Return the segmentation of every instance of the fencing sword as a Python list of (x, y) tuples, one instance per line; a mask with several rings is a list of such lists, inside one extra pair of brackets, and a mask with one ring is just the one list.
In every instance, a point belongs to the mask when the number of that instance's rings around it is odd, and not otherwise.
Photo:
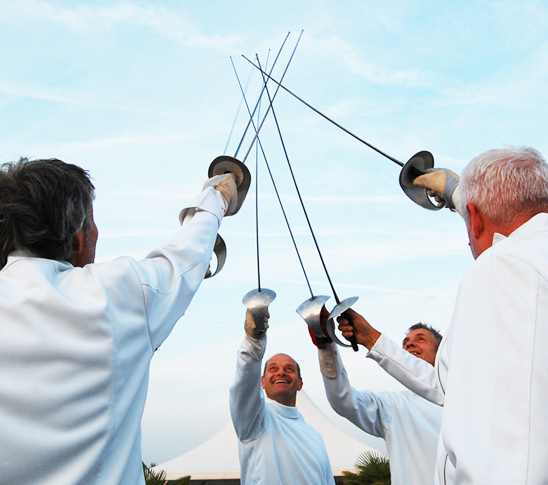
[[(259, 185), (258, 168), (257, 159), (256, 161), (255, 197), (256, 195), (255, 206), (256, 244), (257, 274), (257, 289), (252, 290), (244, 295), (242, 302), (250, 313), (253, 319), (256, 329), (263, 332), (267, 330), (269, 315), (269, 305), (276, 297), (276, 293), (272, 290), (261, 286), (261, 282), (259, 240), (259, 206), (258, 189)], [(245, 104), (249, 117), (249, 122), (245, 129), (252, 125), (256, 135), (258, 131), (254, 121), (255, 112), (258, 108), (257, 115), (260, 120), (260, 106), (265, 86), (262, 89), (253, 112), (251, 112), (247, 99), (235, 66), (231, 58), (232, 66), (242, 95), (242, 99)], [(260, 138), (257, 135), (257, 142), (256, 147), (260, 147), (264, 152)], [(274, 64), (278, 58), (276, 57)]]
[[(258, 288), (250, 291), (245, 295), (242, 301), (252, 315), (258, 330), (266, 330), (265, 323), (268, 318), (268, 308), (270, 304), (276, 297), (276, 293), (272, 290), (261, 287), (260, 278), (259, 255), (258, 228), (258, 197), (256, 197), (257, 251), (257, 262)], [(271, 99), (267, 110), (258, 128), (253, 120), (256, 110), (259, 109), (263, 93), (267, 88), (266, 83), (264, 83), (258, 99), (252, 112), (249, 107), (244, 91), (234, 64), (231, 59), (232, 64), (249, 116), (249, 120), (235, 154), (236, 157), (240, 148), (248, 128), (252, 125), (255, 133), (249, 148), (242, 161), (244, 164), (256, 141), (260, 147), (266, 162), (266, 156), (259, 138), (259, 133), (273, 105), (273, 98)], [(303, 31), (301, 31), (284, 71), (282, 78), (286, 73), (292, 60), (303, 33)], [(290, 33), (288, 33), (272, 65), (270, 72), (272, 71)], [(268, 168), (273, 184), (274, 180), (267, 162)], [(256, 193), (258, 193), (258, 177), (256, 180)], [(274, 94), (275, 97), (279, 89), (279, 85)]]
[[(258, 137), (260, 131), (269, 113), (272, 108), (274, 99), (278, 92), (280, 87), (284, 87), (281, 84), (277, 83), (277, 88), (273, 95), (266, 112), (261, 122), (256, 130), (253, 138), (248, 150), (242, 160), (244, 164), (254, 144)], [(282, 81), (285, 76), (289, 67), (301, 38), (304, 31), (302, 30), (298, 38), (289, 60), (283, 73), (281, 79)], [(270, 75), (265, 73), (269, 78), (273, 80)], [(247, 59), (244, 55), (243, 58)]]
[(242, 56), (252, 65), (285, 91), (310, 109), (354, 138), (378, 153), (401, 167), (399, 182), (402, 189), (409, 198), (422, 207), (429, 210), (438, 210), (446, 206), (446, 202), (442, 198), (434, 204), (431, 197), (428, 194), (426, 188), (413, 185), (413, 181), (419, 176), (424, 174), (434, 167), (434, 157), (429, 151), (421, 151), (412, 156), (405, 164), (366, 141), (350, 131), (314, 107), (287, 88), (263, 70), (245, 56)]
[[(237, 157), (242, 144), (256, 112), (260, 105), (265, 86), (263, 85), (253, 110), (250, 114), (249, 111), (249, 107), (247, 107), (249, 115), (249, 120), (245, 128), (242, 136), (235, 152), (234, 157)], [(288, 32), (274, 60), (271, 68), (269, 73), (272, 73), (275, 66), (289, 36), (291, 32)], [(243, 95), (243, 100), (245, 100), (245, 96), (244, 91), (241, 86), (241, 84), (233, 62), (231, 57), (230, 59), (239, 84)]]
[[(269, 163), (260, 138), (257, 136), (257, 144), (262, 153), (269, 176), (281, 209), (288, 230), (298, 259), (311, 295), (313, 296), (312, 290), (308, 276), (304, 267), (304, 264), (297, 246), (289, 220), (282, 201)], [(238, 83), (242, 92), (242, 96), (249, 114), (252, 115), (249, 106), (236, 69), (234, 69)], [(258, 230), (257, 228), (257, 263), (258, 289), (261, 290), (259, 257)], [(254, 122), (252, 122), (254, 131), (258, 131)], [(257, 184), (257, 179), (255, 181)], [(258, 208), (256, 212), (258, 213)], [(258, 203), (258, 196), (257, 201)]]
[[(321, 262), (336, 302), (335, 308), (329, 313), (324, 306), (329, 297), (324, 295), (316, 296), (312, 293), (308, 279), (305, 271), (305, 277), (312, 295), (310, 299), (306, 301), (298, 307), (296, 311), (306, 322), (314, 334), (318, 337), (329, 337), (338, 344), (344, 346), (352, 346), (354, 351), (358, 351), (358, 346), (355, 336), (350, 338), (350, 345), (343, 342), (337, 337), (334, 330), (335, 326), (335, 320), (350, 308), (358, 299), (358, 297), (353, 297), (340, 301), (329, 274), (315, 235), (296, 181), (286, 148), (283, 139), (277, 118), (273, 106), (273, 99), (270, 95), (264, 73), (261, 68), (263, 75), (263, 80), (272, 111), (273, 116), (282, 145), (285, 156), (295, 187), (300, 202)], [(291, 235), (292, 233), (289, 224), (286, 217), (286, 221)], [(279, 197), (278, 198), (283, 212), (283, 206)], [(297, 253), (299, 255), (295, 242), (294, 242)], [(304, 272), (304, 267), (301, 260), (301, 264)], [(256, 61), (260, 64), (258, 57)]]
[[(238, 192), (238, 199), (239, 203), (233, 214), (237, 212), (244, 200), (250, 185), (251, 177), (249, 170), (245, 165), (246, 160), (268, 115), (271, 105), (265, 114), (260, 125), (257, 129), (246, 154), (242, 161), (238, 160), (236, 157), (250, 125), (254, 114), (260, 102), (264, 88), (260, 94), (256, 105), (244, 132), (234, 156), (222, 155), (213, 160), (208, 169), (208, 178), (218, 177), (220, 178), (228, 173), (232, 173), (235, 175)], [(209, 266), (204, 278), (209, 278), (219, 273), (225, 264), (227, 251), (226, 244), (221, 236), (218, 233), (213, 250), (217, 260), (217, 265), (214, 273)], [(302, 30), (284, 71), (284, 76), (288, 69), (298, 45), (303, 32)], [(288, 33), (282, 44), (274, 62), (276, 62), (282, 50), (289, 35)], [(181, 215), (181, 224), (184, 218), (187, 213)], [(274, 97), (277, 93), (280, 87), (278, 85)]]
[[(252, 113), (247, 101), (246, 96), (233, 62), (233, 67), (250, 120), (247, 126), (252, 126), (255, 131), (255, 140), (262, 153), (267, 168), (300, 263), (309, 289), (312, 296), (296, 310), (305, 320), (313, 332), (319, 337), (331, 336), (332, 340), (343, 346), (351, 346), (338, 339), (334, 331), (334, 320), (358, 300), (357, 296), (340, 302), (331, 281), (321, 254), (297, 186), (284, 145), (284, 150), (303, 209), (311, 230), (321, 260), (334, 293), (337, 305), (330, 313), (325, 307), (325, 303), (330, 296), (315, 296), (312, 291), (309, 280), (294, 237), (267, 158), (259, 136), (259, 131), (265, 118), (258, 129), (253, 120), (256, 110), (260, 103), (260, 97)], [(276, 298), (276, 294), (271, 290), (261, 287), (260, 278), (259, 245), (257, 240), (257, 257), (258, 288), (247, 293), (242, 301), (252, 315), (256, 325), (261, 326), (268, 314), (268, 306)], [(268, 110), (272, 110), (272, 114), (276, 122), (283, 146), (283, 141), (273, 106), (274, 97), (270, 96), (267, 85), (267, 80), (263, 77), (264, 86), (261, 95), (265, 89), (270, 100)], [(358, 350), (357, 343), (354, 337), (351, 341), (354, 351)], [(257, 238), (258, 240), (258, 219), (257, 221)], [(276, 92), (280, 89), (278, 85)]]

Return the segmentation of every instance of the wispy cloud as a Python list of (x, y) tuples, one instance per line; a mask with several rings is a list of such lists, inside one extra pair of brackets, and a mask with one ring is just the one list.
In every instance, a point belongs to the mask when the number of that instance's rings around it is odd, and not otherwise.
[(9, 2), (0, 8), (6, 12), (16, 15), (46, 20), (62, 25), (67, 28), (81, 32), (93, 33), (112, 30), (121, 25), (129, 25), (148, 28), (161, 35), (190, 47), (223, 50), (237, 42), (238, 36), (232, 35), (226, 37), (216, 33), (212, 35), (205, 35), (198, 30), (188, 21), (180, 15), (164, 7), (151, 4), (141, 6), (128, 2), (120, 2), (105, 6), (94, 6), (82, 5), (71, 8), (64, 7), (50, 3), (33, 0), (24, 0), (16, 2)]
[(73, 152), (86, 151), (125, 146), (150, 146), (176, 143), (194, 138), (197, 134), (186, 131), (162, 135), (144, 135), (138, 134), (115, 137), (103, 138), (81, 142), (69, 142), (61, 144), (60, 149)]
[(546, 97), (546, 91), (545, 87), (548, 80), (548, 42), (544, 42), (531, 52), (518, 63), (510, 66), (504, 70), (493, 73), (487, 81), (478, 81), (473, 85), (468, 84), (464, 87), (456, 86), (443, 89), (439, 98), (435, 101), (434, 105), (439, 106), (473, 105), (522, 106), (534, 106), (542, 99)]
[(123, 103), (117, 98), (99, 93), (77, 89), (73, 89), (59, 88), (47, 85), (36, 84), (28, 82), (18, 84), (0, 81), (0, 92), (12, 97), (23, 98), (27, 98), (35, 100), (66, 104), (73, 106), (87, 106), (89, 107), (106, 106), (110, 109), (135, 113), (150, 114), (165, 114), (165, 112), (142, 108), (134, 103)]
[(410, 69), (401, 69), (391, 70), (379, 64), (365, 58), (363, 48), (348, 42), (337, 36), (333, 35), (328, 37), (320, 37), (316, 36), (306, 42), (311, 45), (310, 50), (317, 52), (322, 52), (325, 57), (330, 58), (336, 63), (341, 65), (352, 74), (355, 74), (372, 83), (381, 84), (389, 84), (411, 86), (424, 86), (430, 84), (427, 80), (432, 79), (432, 73), (429, 75), (416, 68)]
[(89, 93), (83, 92), (79, 92), (58, 88), (50, 87), (28, 83), (22, 84), (16, 84), (5, 82), (0, 82), (0, 91), (8, 95), (19, 97), (31, 98), (36, 100), (66, 103), (76, 105), (82, 105), (91, 104), (94, 102)]

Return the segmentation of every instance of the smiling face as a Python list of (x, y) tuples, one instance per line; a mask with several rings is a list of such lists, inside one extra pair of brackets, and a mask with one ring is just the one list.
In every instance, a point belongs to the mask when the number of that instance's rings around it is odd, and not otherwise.
[(280, 403), (289, 406), (295, 406), (296, 402), (296, 393), (302, 388), (303, 382), (300, 376), (297, 364), (294, 359), (285, 354), (277, 354), (269, 359), (266, 364), (264, 374), (261, 379), (261, 383), (267, 397)]
[(416, 329), (408, 332), (402, 343), (403, 349), (433, 365), (434, 365), (437, 351), (437, 344), (431, 332), (425, 329)]

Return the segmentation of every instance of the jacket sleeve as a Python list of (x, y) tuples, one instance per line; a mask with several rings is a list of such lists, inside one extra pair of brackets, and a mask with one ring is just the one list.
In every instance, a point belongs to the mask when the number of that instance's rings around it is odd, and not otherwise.
[[(397, 345), (383, 334), (382, 334), (366, 356), (374, 360), (389, 374), (409, 389), (417, 394), (430, 401), (439, 405), (443, 405), (444, 401), (444, 396), (439, 386), (436, 374), (436, 368), (423, 360), (414, 356)], [(442, 348), (441, 344), (438, 354), (441, 354)]]
[(233, 423), (238, 438), (243, 442), (252, 441), (262, 434), (265, 429), (265, 409), (266, 405), (261, 387), (261, 365), (266, 346), (266, 336), (260, 340), (252, 339), (246, 335), (238, 351), (235, 381), (230, 389), (230, 410)]
[(213, 249), (222, 216), (222, 202), (219, 198), (217, 191), (210, 187), (202, 192), (192, 203), (194, 214), (192, 218), (188, 218), (176, 234), (168, 243), (152, 251), (141, 261), (130, 260), (141, 286), (145, 315), (153, 349), (157, 348), (167, 337), (176, 323), (184, 314), (202, 282), (212, 257)]
[[(358, 391), (350, 385), (347, 373), (342, 363), (336, 344), (332, 343), (325, 348), (319, 350), (319, 357), (326, 394), (329, 402), (333, 409), (339, 414), (367, 433), (379, 437), (385, 437), (387, 427), (391, 420), (392, 410), (390, 403), (382, 399), (382, 393), (377, 394), (368, 390)], [(336, 372), (332, 373), (324, 372), (326, 362), (332, 362)]]

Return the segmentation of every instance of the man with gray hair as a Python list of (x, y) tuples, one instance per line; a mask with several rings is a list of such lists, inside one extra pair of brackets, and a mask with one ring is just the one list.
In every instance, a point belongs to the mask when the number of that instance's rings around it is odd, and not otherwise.
[(3, 483), (29, 484), (144, 484), (140, 444), (140, 424), (147, 392), (150, 360), (189, 305), (206, 273), (223, 216), (234, 212), (234, 200), (241, 201), (234, 175), (230, 173), (207, 181), (203, 190), (180, 215), (182, 226), (169, 241), (140, 261), (127, 257), (94, 265), (98, 232), (93, 217), (94, 188), (86, 170), (56, 159), (21, 161), (0, 166), (0, 322), (0, 472)]
[[(473, 159), (464, 169), (456, 188), (447, 191), (447, 186), (458, 177), (453, 172), (436, 169), (415, 179), (415, 184), (426, 188), (429, 193), (450, 202), (465, 219), (471, 250), (476, 261), (462, 279), (448, 333), (440, 349), (435, 370), (390, 349), (384, 349), (377, 359), (385, 369), (411, 389), (429, 399), (444, 405), (437, 469), (438, 483), (497, 485), (504, 483), (537, 484), (548, 483), (548, 384), (548, 180), (548, 166), (539, 152), (530, 147), (490, 150)], [(354, 335), (359, 343), (371, 334), (370, 325), (353, 319), (354, 329), (344, 319), (339, 327), (346, 338)]]

